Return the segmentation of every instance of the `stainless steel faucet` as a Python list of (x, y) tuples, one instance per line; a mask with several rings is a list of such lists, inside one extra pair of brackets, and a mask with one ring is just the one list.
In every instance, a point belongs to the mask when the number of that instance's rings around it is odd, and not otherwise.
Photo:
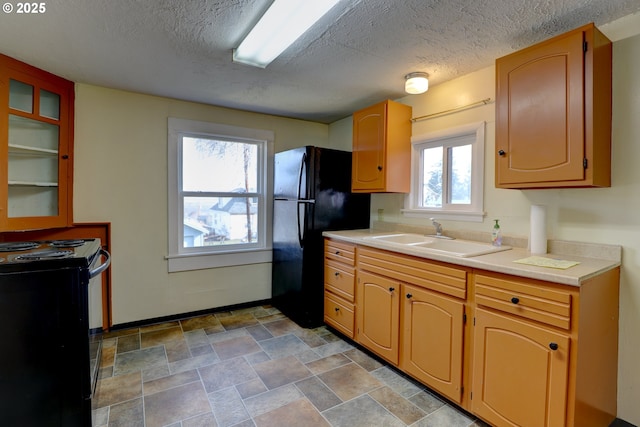
[(433, 218), (430, 218), (434, 227), (435, 227), (436, 232), (436, 236), (442, 236), (442, 225)]

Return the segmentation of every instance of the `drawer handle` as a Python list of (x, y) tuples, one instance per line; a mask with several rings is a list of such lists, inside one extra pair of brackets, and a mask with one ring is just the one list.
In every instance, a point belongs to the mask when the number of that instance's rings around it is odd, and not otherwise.
[(336, 255), (340, 255), (340, 251), (338, 250), (336, 251), (335, 252)]
[(514, 304), (518, 304), (520, 300), (519, 299), (518, 297), (513, 297), (512, 296), (511, 301)]
[(340, 308), (339, 310), (339, 307), (335, 307), (335, 312), (339, 312)]
[(505, 156), (506, 152), (504, 150), (500, 149), (498, 152), (499, 155), (501, 156)]
[(406, 296), (407, 300), (408, 299), (412, 298), (412, 294), (411, 293), (407, 293)]
[(552, 342), (549, 344), (549, 348), (554, 351), (556, 351), (558, 348), (559, 347), (557, 343)]
[(393, 287), (389, 287), (389, 292), (394, 292), (395, 290), (395, 288)]
[(334, 274), (336, 277), (340, 275), (340, 273), (339, 272), (335, 272)]

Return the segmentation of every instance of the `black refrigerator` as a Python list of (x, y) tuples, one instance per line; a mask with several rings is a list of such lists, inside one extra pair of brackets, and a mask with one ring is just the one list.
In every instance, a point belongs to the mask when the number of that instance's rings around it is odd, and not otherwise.
[(308, 146), (275, 154), (274, 183), (273, 255), (272, 280), (272, 304), (303, 328), (314, 328), (323, 324), (323, 231), (369, 228), (370, 208), (370, 194), (351, 194), (351, 152)]

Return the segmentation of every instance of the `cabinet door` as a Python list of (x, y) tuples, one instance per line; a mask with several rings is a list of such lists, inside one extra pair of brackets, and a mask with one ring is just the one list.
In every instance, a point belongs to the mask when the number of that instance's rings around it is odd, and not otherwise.
[(475, 318), (473, 368), (471, 403), (473, 412), (496, 426), (546, 427), (555, 426), (564, 426), (566, 418), (569, 353), (570, 340), (567, 336), (519, 319), (477, 308)]
[(387, 278), (365, 272), (358, 272), (356, 299), (356, 305), (357, 327), (356, 340), (363, 345), (394, 364), (398, 364), (399, 336), (399, 303), (400, 287), (399, 283)]
[(73, 83), (4, 56), (0, 55), (0, 129), (4, 129), (0, 136), (0, 158), (4, 165), (0, 181), (0, 229), (5, 231), (50, 228), (71, 225), (72, 221), (71, 203), (72, 179)]
[(584, 104), (584, 31), (570, 33), (565, 37), (531, 47), (496, 60), (497, 89), (496, 122), (496, 187), (511, 187), (517, 184), (583, 180), (585, 175)]
[(402, 332), (401, 337), (402, 353), (401, 368), (435, 390), (456, 402), (460, 404), (462, 395), (462, 372), (464, 313), (464, 303), (415, 286), (403, 285), (403, 296), (404, 294)]
[(353, 143), (352, 166), (352, 190), (382, 190), (385, 185), (385, 169), (386, 113), (386, 103), (380, 103), (355, 113), (353, 117)]

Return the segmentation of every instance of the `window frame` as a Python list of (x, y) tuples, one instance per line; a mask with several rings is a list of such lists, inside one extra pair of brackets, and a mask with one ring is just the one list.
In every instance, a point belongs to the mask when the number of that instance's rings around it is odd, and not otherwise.
[[(460, 126), (426, 134), (411, 137), (411, 192), (405, 196), (404, 207), (401, 211), (404, 216), (411, 217), (426, 218), (438, 216), (438, 218), (473, 222), (482, 222), (485, 215), (483, 208), (484, 190), (484, 163), (485, 121)], [(420, 206), (419, 201), (421, 194), (423, 168), (421, 151), (425, 148), (442, 146), (446, 152), (449, 147), (467, 145), (466, 141), (463, 143), (459, 142), (463, 138), (468, 139), (472, 147), (471, 198), (471, 204), (447, 204), (444, 199), (442, 208)], [(443, 164), (443, 200), (450, 190), (451, 185), (446, 164)], [(446, 153), (444, 157), (450, 164), (451, 160)]]
[[(168, 122), (168, 254), (166, 258), (168, 262), (168, 271), (173, 272), (271, 262), (272, 228), (273, 161), (274, 155), (274, 131), (255, 129), (169, 117)], [(208, 192), (199, 192), (183, 191), (181, 187), (182, 173), (182, 137), (198, 137), (256, 144), (258, 148), (258, 185), (256, 190), (258, 199), (258, 242), (239, 245), (216, 245), (209, 247), (184, 248), (183, 243), (184, 201), (186, 197), (206, 197)], [(255, 193), (247, 193), (239, 196), (248, 197)]]

